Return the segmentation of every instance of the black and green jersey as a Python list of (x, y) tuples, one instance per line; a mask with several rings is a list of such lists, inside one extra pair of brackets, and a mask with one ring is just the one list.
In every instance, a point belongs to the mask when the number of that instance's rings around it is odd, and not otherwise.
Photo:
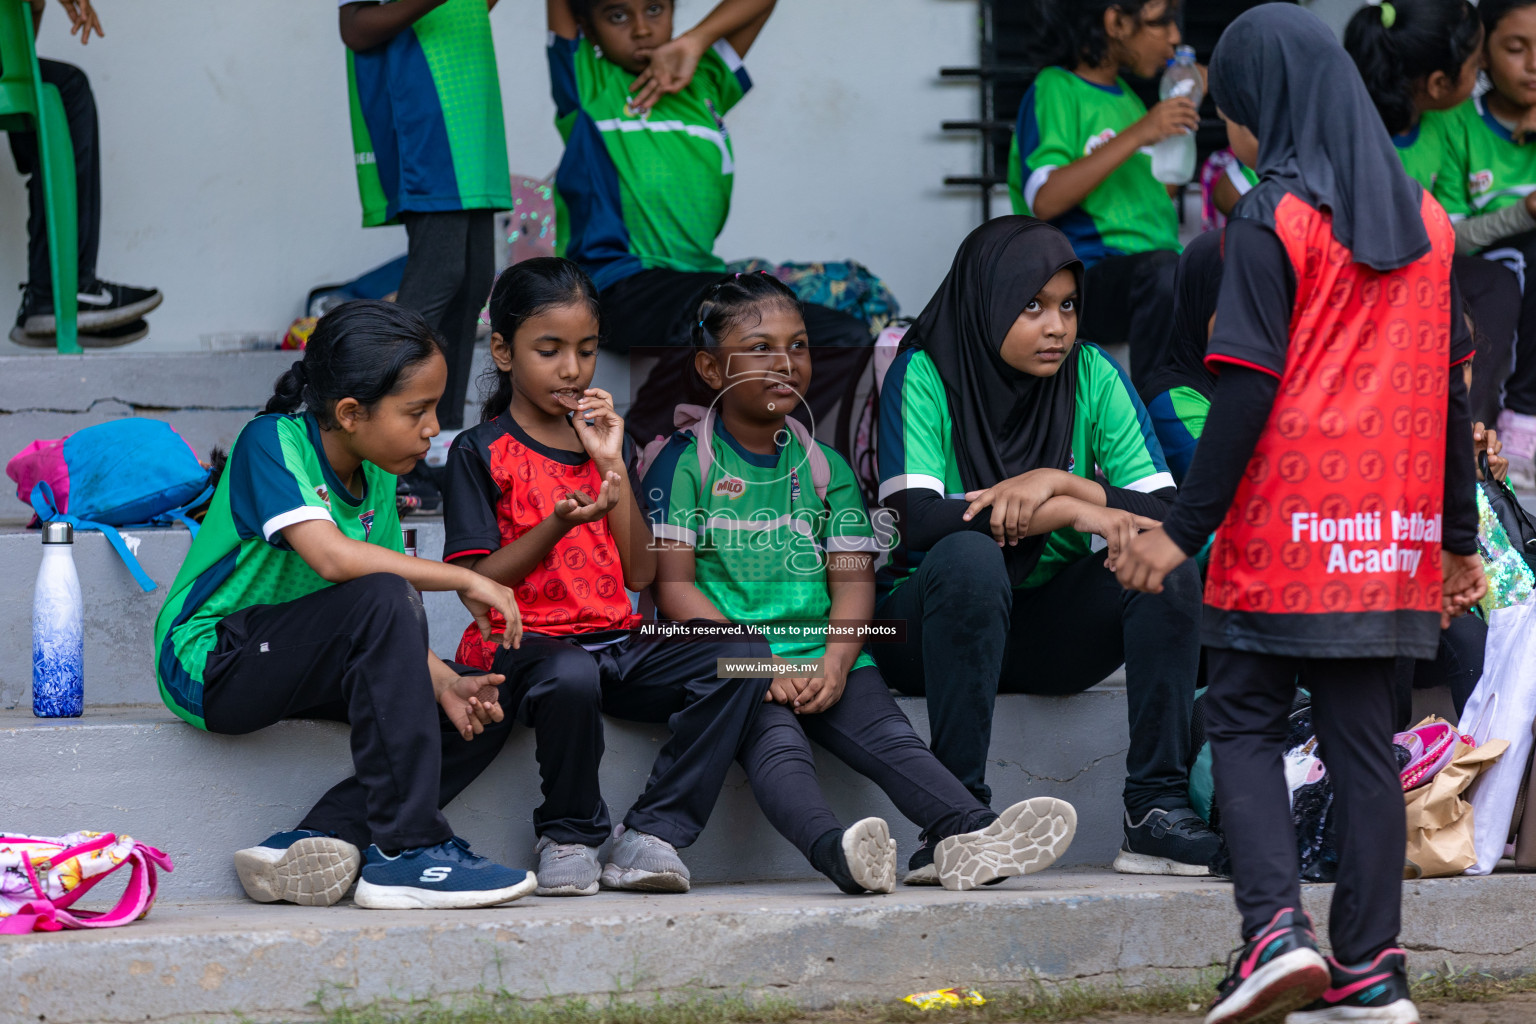
[[(1009, 165), (1010, 196), (1015, 213), (1032, 215), (1035, 196), (1052, 171), (1086, 156), (1146, 115), (1146, 107), (1121, 79), (1113, 86), (1098, 85), (1057, 66), (1041, 70), (1021, 104)], [(1152, 176), (1150, 155), (1139, 150), (1107, 177), (1080, 205), (1050, 221), (1066, 234), (1079, 258), (1089, 267), (1110, 256), (1160, 250), (1179, 252), (1177, 213), (1165, 186)]]
[(250, 606), (286, 603), (330, 586), (282, 538), (284, 528), (309, 520), (327, 520), (352, 539), (403, 552), (403, 540), (395, 503), (395, 477), (370, 463), (362, 463), (360, 495), (353, 496), (340, 482), (324, 453), (318, 422), (306, 415), (261, 415), (246, 425), (238, 436), (201, 527), (159, 613), (154, 630), (157, 676), (162, 698), (173, 713), (203, 729), (203, 673), (207, 657), (217, 644), (216, 627), (223, 617)]
[[(687, 544), (695, 550), (696, 586), (732, 621), (761, 628), (778, 657), (816, 658), (824, 654), (824, 630), (832, 608), (827, 583), (827, 560), (841, 552), (878, 552), (877, 539), (851, 468), (836, 451), (817, 442), (831, 470), (824, 501), (816, 492), (806, 452), (794, 434), (775, 455), (758, 454), (745, 449), (716, 418), (707, 470), (701, 464), (693, 430), (675, 433), (644, 475), (642, 490), (655, 538)], [(874, 664), (867, 654), (861, 654), (854, 668)]]
[(1477, 97), (1445, 113), (1440, 122), (1444, 135), (1445, 155), (1433, 194), (1453, 220), (1494, 212), (1519, 202), (1536, 189), (1536, 141), (1515, 142), (1510, 131), (1488, 111), (1482, 97)]
[[(1150, 418), (1123, 369), (1097, 346), (1080, 342), (1077, 390), (1069, 472), (1128, 490), (1151, 492), (1175, 486)], [(902, 351), (887, 373), (880, 397), (879, 457), (881, 502), (906, 489), (928, 489), (948, 498), (961, 498), (965, 491), (954, 449), (953, 421), (945, 386), (933, 361), (921, 350)], [(1037, 587), (1092, 551), (1092, 536), (1068, 529), (1051, 533), (1038, 564), (1021, 586)], [(894, 587), (907, 578), (921, 562), (922, 553), (908, 549), (899, 539), (892, 557), (880, 574), (882, 587)]]

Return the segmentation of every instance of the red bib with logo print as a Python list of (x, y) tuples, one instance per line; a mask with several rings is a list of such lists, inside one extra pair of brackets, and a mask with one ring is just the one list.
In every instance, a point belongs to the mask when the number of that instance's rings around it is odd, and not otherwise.
[(1376, 657), (1436, 649), (1441, 599), (1441, 533), (1450, 339), (1452, 228), (1440, 205), (1425, 194), (1422, 211), (1432, 250), (1411, 265), (1383, 274), (1359, 262), (1332, 236), (1331, 216), (1288, 194), (1274, 210), (1274, 228), (1293, 266), (1296, 288), (1286, 359), (1274, 407), (1212, 548), (1205, 592), (1205, 638), (1212, 645), (1295, 656)]

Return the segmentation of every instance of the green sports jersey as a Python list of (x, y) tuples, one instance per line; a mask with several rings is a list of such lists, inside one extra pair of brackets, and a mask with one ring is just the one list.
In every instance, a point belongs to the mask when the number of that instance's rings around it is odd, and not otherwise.
[[(1069, 471), (1090, 480), (1101, 474), (1110, 486), (1148, 493), (1175, 485), (1148, 414), (1123, 369), (1097, 346), (1080, 342), (1077, 389)], [(966, 491), (955, 454), (953, 425), (948, 396), (937, 368), (925, 352), (909, 349), (897, 357), (887, 374), (880, 398), (879, 456), (881, 502), (904, 489), (929, 489), (949, 498), (960, 498)], [(1092, 536), (1069, 529), (1052, 532), (1037, 566), (1020, 586), (1037, 587), (1092, 551)], [(916, 570), (922, 556), (899, 542), (879, 580), (883, 587), (894, 587)]]
[[(1121, 79), (1112, 87), (1097, 85), (1057, 66), (1042, 69), (1022, 101), (1009, 164), (1009, 183), (1014, 213), (1031, 215), (1034, 198), (1052, 171), (1084, 157), (1147, 114), (1145, 106)], [(1067, 235), (1080, 259), (1089, 267), (1110, 256), (1159, 250), (1180, 251), (1177, 213), (1165, 186), (1153, 177), (1149, 153), (1139, 150), (1108, 176), (1080, 205), (1050, 221)]]
[(261, 415), (247, 424), (237, 438), (200, 529), (157, 617), (154, 631), (157, 675), (162, 698), (173, 713), (203, 729), (203, 676), (206, 659), (217, 643), (216, 626), (222, 618), (246, 607), (289, 602), (331, 586), (285, 543), (281, 530), (300, 522), (318, 519), (334, 523), (346, 537), (403, 552), (403, 541), (395, 503), (395, 476), (365, 461), (362, 468), (363, 493), (354, 497), (341, 483), (323, 452), (319, 426), (311, 415)]
[[(819, 658), (825, 650), (823, 635), (795, 636), (791, 633), (819, 625), (823, 634), (832, 608), (826, 572), (828, 557), (841, 552), (877, 552), (877, 540), (852, 470), (836, 450), (816, 442), (831, 468), (824, 501), (816, 492), (806, 452), (794, 434), (775, 456), (747, 451), (716, 418), (705, 470), (701, 463), (694, 431), (675, 433), (644, 475), (642, 491), (655, 538), (690, 544), (695, 550), (696, 585), (730, 620), (763, 628), (775, 656), (801, 658)], [(852, 668), (874, 664), (867, 652), (862, 652)]]
[(566, 145), (556, 176), (557, 252), (582, 265), (601, 288), (647, 268), (723, 273), (726, 264), (714, 254), (714, 245), (729, 213), (734, 177), (734, 153), (723, 118), (752, 84), (737, 53), (722, 39), (702, 57), (689, 85), (679, 93), (662, 96), (648, 113), (638, 114), (630, 106), (635, 77), (601, 55), (587, 38), (568, 39), (550, 34), (548, 55), (557, 126)]
[(351, 123), (364, 227), (395, 223), (401, 213), (511, 208), (510, 175), (498, 73), (486, 0), (447, 0), (382, 45), (360, 53), (347, 49)]
[(1536, 142), (1516, 143), (1508, 129), (1499, 123), (1487, 109), (1482, 97), (1477, 97), (1445, 113), (1441, 119), (1445, 150), (1442, 169), (1433, 194), (1453, 220), (1494, 212), (1517, 203), (1536, 189)]
[(1407, 174), (1433, 195), (1448, 153), (1446, 133), (1449, 112), (1429, 111), (1422, 115), (1418, 124), (1408, 132), (1391, 137)]

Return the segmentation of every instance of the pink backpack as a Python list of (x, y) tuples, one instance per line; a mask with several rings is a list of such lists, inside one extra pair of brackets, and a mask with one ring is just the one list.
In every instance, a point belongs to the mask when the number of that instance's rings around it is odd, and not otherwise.
[[(713, 445), (715, 409), (695, 405), (679, 404), (674, 411), (674, 425), (679, 430), (690, 430), (694, 432), (702, 479), (707, 477), (710, 467), (714, 464)], [(824, 452), (803, 423), (791, 416), (786, 418), (786, 424), (807, 453), (807, 463), (816, 495), (824, 504), (831, 474), (830, 465)], [(669, 441), (669, 437), (659, 435), (645, 445), (639, 457), (637, 476), (642, 478)]]
[(1470, 736), (1463, 737), (1447, 723), (1441, 721), (1422, 724), (1394, 736), (1393, 742), (1409, 751), (1409, 761), (1400, 774), (1402, 787), (1405, 792), (1427, 783), (1453, 759), (1458, 741), (1477, 746)]
[[(56, 838), (0, 833), (0, 935), (121, 926), (145, 917), (153, 905), (157, 888), (157, 867), (170, 872), (174, 867), (168, 855), (123, 835), (83, 831)], [(116, 906), (105, 912), (71, 911), (72, 904), (124, 865), (130, 866), (130, 879)]]

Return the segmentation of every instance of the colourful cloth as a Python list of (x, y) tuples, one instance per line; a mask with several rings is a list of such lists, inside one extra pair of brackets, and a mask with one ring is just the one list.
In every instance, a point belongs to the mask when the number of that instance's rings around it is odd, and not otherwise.
[(647, 114), (637, 114), (630, 106), (634, 76), (600, 56), (589, 39), (550, 36), (548, 54), (557, 125), (566, 147), (556, 175), (558, 236), (557, 253), (582, 265), (601, 289), (644, 269), (663, 268), (689, 272), (724, 272), (724, 264), (714, 253), (714, 243), (728, 216), (734, 177), (734, 152), (723, 118), (752, 85), (745, 69), (729, 43), (721, 39), (701, 60), (689, 86), (679, 93), (662, 96)]
[(396, 477), (365, 461), (356, 480), (362, 489), (355, 497), (340, 481), (324, 453), (318, 422), (307, 415), (262, 415), (247, 423), (237, 438), (200, 529), (157, 617), (154, 634), (160, 695), (170, 709), (188, 722), (203, 729), (203, 675), (207, 656), (217, 644), (216, 627), (221, 619), (248, 606), (287, 603), (330, 586), (283, 539), (284, 528), (309, 520), (331, 521), (347, 538), (403, 552), (403, 539), (395, 504)]
[[(693, 430), (676, 432), (647, 471), (642, 487), (655, 538), (687, 544), (695, 549), (696, 585), (729, 620), (761, 628), (777, 657), (816, 658), (825, 653), (824, 632), (831, 608), (826, 562), (841, 552), (878, 552), (877, 540), (851, 467), (834, 449), (819, 443), (831, 471), (824, 502), (816, 493), (804, 448), (793, 432), (774, 456), (746, 450), (715, 417), (713, 459), (706, 471), (701, 465)], [(852, 669), (875, 664), (868, 654), (861, 652)]]
[[(1146, 115), (1147, 109), (1122, 79), (1114, 87), (1095, 84), (1057, 66), (1042, 69), (1021, 104), (1009, 165), (1010, 194), (1015, 214), (1032, 214), (1035, 196), (1051, 172), (1087, 155)], [(1110, 256), (1160, 250), (1179, 252), (1177, 213), (1164, 185), (1153, 178), (1149, 153), (1139, 150), (1107, 177), (1080, 205), (1050, 221), (1067, 235), (1084, 266), (1090, 266)]]

